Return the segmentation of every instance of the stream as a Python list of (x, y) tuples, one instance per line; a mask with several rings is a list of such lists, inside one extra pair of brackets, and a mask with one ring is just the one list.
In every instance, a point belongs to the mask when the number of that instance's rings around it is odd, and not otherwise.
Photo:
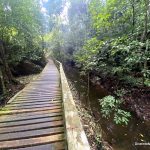
[[(105, 134), (103, 134), (103, 138), (112, 146), (114, 150), (150, 150), (150, 122), (143, 122), (132, 115), (132, 117), (129, 122), (128, 126), (120, 125), (116, 125), (113, 121), (112, 119), (107, 119), (103, 118), (100, 109), (100, 107), (98, 99), (102, 98), (107, 95), (108, 95), (108, 92), (104, 89), (99, 86), (100, 87), (90, 85), (89, 99), (92, 112), (94, 116), (100, 125)], [(87, 84), (86, 80), (81, 77), (78, 70), (69, 66), (65, 67), (65, 72), (67, 77), (75, 87), (79, 95), (81, 103), (85, 105), (87, 105)]]

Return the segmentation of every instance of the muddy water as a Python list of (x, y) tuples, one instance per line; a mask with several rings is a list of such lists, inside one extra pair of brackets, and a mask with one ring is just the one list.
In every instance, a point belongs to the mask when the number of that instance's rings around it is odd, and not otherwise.
[[(99, 86), (100, 87), (97, 87), (90, 85), (90, 90), (89, 97), (90, 105), (92, 109), (93, 114), (105, 133), (103, 136), (105, 140), (109, 142), (109, 143), (114, 149), (115, 150), (150, 150), (150, 123), (148, 122), (143, 122), (137, 119), (136, 117), (132, 116), (132, 118), (127, 126), (116, 125), (113, 121), (112, 119), (107, 120), (102, 117), (100, 110), (100, 106), (98, 100), (99, 99), (109, 94), (108, 93), (105, 89), (104, 89)], [(65, 71), (68, 79), (73, 83), (79, 95), (80, 99), (80, 100), (84, 105), (88, 105), (87, 102), (87, 84), (86, 80), (82, 78), (79, 74), (78, 70), (72, 68), (67, 66), (66, 68), (65, 66)]]

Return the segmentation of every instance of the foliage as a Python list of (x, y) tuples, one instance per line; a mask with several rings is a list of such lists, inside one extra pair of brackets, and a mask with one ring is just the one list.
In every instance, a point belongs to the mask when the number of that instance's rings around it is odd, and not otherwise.
[(116, 124), (125, 124), (127, 125), (129, 121), (129, 119), (131, 116), (129, 112), (123, 111), (125, 110), (120, 109), (120, 104), (123, 102), (120, 100), (116, 99), (112, 96), (108, 96), (104, 97), (104, 98), (100, 100), (100, 104), (102, 108), (101, 107), (101, 111), (103, 115), (103, 117), (107, 118), (111, 116), (113, 113), (114, 120)]
[[(149, 11), (148, 7), (146, 7), (150, 4), (148, 0), (143, 1), (129, 0), (125, 1), (117, 0), (109, 0), (105, 1), (101, 0), (94, 0), (88, 1), (78, 0), (76, 1), (70, 0), (59, 4), (59, 10), (61, 10), (60, 16), (58, 12), (53, 11), (51, 17), (55, 16), (55, 26), (50, 34), (53, 34), (57, 29), (57, 34), (54, 34), (53, 39), (49, 40), (49, 44), (51, 48), (54, 52), (54, 58), (56, 54), (60, 56), (62, 61), (73, 61), (86, 73), (90, 71), (96, 71), (108, 76), (115, 76), (120, 80), (132, 86), (144, 84), (143, 85), (147, 85), (150, 74), (149, 63), (150, 65), (150, 55), (149, 51), (150, 47), (149, 36), (150, 31), (148, 30), (150, 26)], [(140, 83), (136, 84), (135, 82), (138, 80)], [(60, 9), (63, 7), (65, 9)]]
[[(97, 39), (96, 38), (92, 38), (88, 40), (80, 51), (75, 54), (77, 54), (75, 58), (78, 63), (83, 65), (83, 70), (89, 70), (105, 71), (106, 74), (118, 76), (120, 79), (124, 77), (129, 76), (134, 72), (142, 75), (144, 79), (145, 80), (149, 78), (149, 70), (147, 64), (145, 68), (144, 69), (144, 64), (149, 61), (150, 55), (149, 51), (144, 51), (146, 43), (140, 42), (136, 40), (136, 41), (131, 39), (126, 36), (122, 36), (108, 41), (96, 40), (96, 44), (93, 39)], [(134, 78), (134, 76), (131, 77)]]
[(81, 63), (79, 64), (82, 64), (83, 68), (83, 70), (91, 70), (97, 65), (96, 61), (96, 57), (98, 53), (97, 49), (101, 47), (100, 46), (101, 42), (100, 44), (99, 42), (96, 38), (92, 38), (88, 40), (87, 40), (85, 45), (83, 46), (82, 50), (77, 52), (75, 56), (76, 61)]
[(127, 125), (129, 121), (130, 116), (131, 117), (130, 113), (120, 109), (118, 109), (116, 113), (115, 111), (114, 118), (114, 120), (116, 124), (126, 124)]
[[(54, 15), (53, 12), (50, 16), (52, 22), (55, 22), (53, 27), (49, 34), (53, 34), (56, 30), (58, 33), (58, 34), (52, 37), (54, 38), (46, 42), (49, 43), (50, 47), (50, 49), (54, 52), (53, 55), (58, 58), (56, 50), (57, 51), (61, 54), (61, 61), (70, 61), (74, 60), (74, 54), (82, 48), (88, 36), (89, 30), (90, 29), (89, 24), (89, 19), (87, 9), (87, 4), (85, 1), (81, 0), (73, 1), (74, 0), (70, 0), (65, 3), (60, 3), (58, 7), (64, 7), (64, 11), (63, 9), (59, 16), (55, 11)], [(67, 10), (67, 15), (66, 12), (66, 8)], [(58, 45), (57, 40), (59, 43)]]
[(42, 12), (42, 5), (39, 0), (0, 0), (0, 54), (0, 94), (5, 94), (7, 91), (7, 89), (11, 89), (10, 85), (16, 84), (17, 83), (13, 77), (10, 67), (12, 68), (17, 64), (27, 59), (33, 61), (42, 59), (44, 55), (44, 44), (43, 37), (45, 30), (44, 28), (46, 24), (44, 24), (45, 22), (45, 18), (43, 13)]
[(127, 92), (123, 89), (121, 89), (116, 91), (115, 90), (115, 94), (119, 97), (121, 97), (125, 95), (126, 93)]
[(34, 59), (34, 55), (36, 58), (36, 56), (34, 52), (32, 56), (32, 52), (30, 51), (37, 51), (37, 53), (42, 51), (42, 36), (43, 28), (42, 23), (43, 19), (43, 15), (41, 11), (41, 7), (38, 1), (39, 0), (23, 0), (18, 2), (18, 0), (10, 0), (4, 1), (6, 0), (0, 0), (0, 18), (1, 22), (0, 27), (1, 40), (5, 42), (6, 47), (7, 55), (9, 62), (17, 62), (22, 60), (23, 58), (31, 56), (31, 57), (29, 58)]
[[(74, 54), (76, 54), (75, 61), (82, 66), (83, 70), (95, 70), (99, 72), (105, 72), (105, 75), (110, 75), (119, 77), (119, 79), (129, 76), (135, 80), (136, 80), (136, 73), (141, 78), (142, 76), (143, 80), (141, 84), (145, 85), (147, 80), (150, 76), (149, 71), (150, 73), (149, 67), (150, 55), (149, 50), (150, 45), (148, 37), (149, 31), (147, 30), (149, 26), (149, 18), (145, 18), (148, 11), (144, 2), (132, 1), (134, 0), (128, 1), (119, 1), (115, 0), (101, 1), (93, 0), (89, 2), (89, 7), (90, 17), (92, 22), (91, 24), (96, 34), (94, 34), (85, 41), (84, 45), (81, 49)], [(148, 24), (141, 24), (142, 21), (146, 22)], [(97, 40), (96, 46), (93, 39)], [(95, 53), (91, 53), (94, 48)], [(145, 35), (145, 31), (147, 32)]]

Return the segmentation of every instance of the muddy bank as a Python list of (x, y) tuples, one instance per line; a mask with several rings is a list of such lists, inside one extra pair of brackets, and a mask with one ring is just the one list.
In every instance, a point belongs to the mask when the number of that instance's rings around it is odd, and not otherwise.
[(73, 95), (74, 101), (75, 99), (76, 106), (78, 110), (79, 115), (81, 119), (81, 121), (83, 125), (84, 130), (87, 136), (91, 149), (92, 150), (101, 150), (99, 149), (108, 150), (113, 150), (113, 149), (109, 144), (108, 142), (103, 139), (103, 135), (105, 134), (103, 130), (102, 130), (100, 125), (95, 118), (94, 116), (93, 118), (93, 114), (89, 107), (85, 106), (87, 105), (82, 104), (80, 100), (80, 96), (74, 85), (74, 83), (70, 80), (68, 78), (68, 82), (71, 89), (71, 91)]
[(133, 86), (129, 84), (125, 84), (125, 83), (120, 81), (116, 78), (108, 77), (104, 77), (106, 78), (99, 76), (92, 75), (90, 76), (90, 80), (93, 86), (101, 87), (105, 89), (109, 92), (109, 95), (113, 95), (113, 96), (117, 97), (116, 92), (117, 91), (124, 91), (124, 95), (121, 95), (119, 98), (124, 100), (124, 104), (123, 102), (125, 108), (130, 111), (138, 117), (136, 118), (142, 119), (140, 120), (150, 121), (150, 87), (138, 86)]
[[(95, 84), (90, 83), (89, 97), (87, 97), (87, 90), (88, 92), (87, 86), (88, 88), (87, 76), (81, 76), (79, 71), (78, 69), (73, 67), (68, 66), (66, 67), (65, 68), (65, 72), (68, 79), (72, 82), (75, 87), (76, 91), (77, 91), (75, 95), (77, 95), (79, 101), (82, 105), (81, 109), (82, 108), (85, 108), (90, 114), (92, 118), (101, 128), (103, 132), (102, 136), (104, 140), (115, 150), (136, 150), (134, 149), (141, 150), (147, 150), (147, 146), (138, 146), (134, 144), (137, 142), (141, 143), (146, 142), (144, 143), (149, 142), (150, 137), (149, 122), (141, 121), (143, 120), (139, 119), (133, 114), (127, 126), (121, 125), (116, 125), (113, 120), (113, 118), (109, 118), (107, 119), (102, 117), (100, 105), (98, 99), (100, 99), (107, 95), (111, 95), (114, 93), (110, 90), (115, 91), (110, 88), (107, 92), (107, 87), (105, 90), (104, 88), (104, 84), (100, 85), (99, 78), (96, 79), (99, 83)], [(87, 109), (88, 107), (89, 109), (89, 101), (90, 103), (91, 110)], [(83, 121), (85, 116), (86, 119), (86, 117), (83, 112)], [(86, 123), (89, 124), (91, 127), (91, 123)], [(96, 130), (93, 131), (96, 133)]]
[[(106, 75), (106, 74), (102, 72), (98, 72), (93, 70), (93, 71), (90, 72), (90, 84), (101, 91), (102, 98), (103, 97), (107, 95), (112, 95), (123, 100), (124, 100), (123, 105), (123, 107), (134, 114), (138, 119), (150, 122), (150, 86), (144, 86), (140, 83), (141, 78), (136, 78), (129, 76), (128, 76), (125, 78), (120, 78), (116, 76)], [(76, 65), (71, 62), (68, 62), (64, 65), (67, 67), (65, 68), (70, 67), (77, 70), (79, 73), (80, 71), (80, 69), (75, 66)], [(121, 92), (122, 90), (124, 94), (123, 94), (118, 97), (117, 92), (117, 91)], [(86, 83), (87, 81), (87, 76), (82, 76)]]

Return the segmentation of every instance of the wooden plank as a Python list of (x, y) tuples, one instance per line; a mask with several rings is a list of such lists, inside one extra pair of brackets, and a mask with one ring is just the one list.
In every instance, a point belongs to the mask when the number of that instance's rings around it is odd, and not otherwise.
[(13, 115), (10, 116), (12, 117), (1, 116), (0, 119), (0, 125), (1, 123), (5, 123), (8, 122), (6, 123), (21, 121), (29, 120), (38, 118), (42, 118), (53, 117), (62, 116), (62, 112), (51, 113), (47, 112), (43, 113), (44, 112), (41, 113), (38, 112), (34, 113), (31, 114), (31, 112), (29, 115), (25, 114)]
[(44, 93), (34, 93), (23, 95), (16, 97), (18, 98), (16, 99), (29, 97), (34, 98), (38, 98), (36, 97), (40, 96), (40, 99), (42, 95), (44, 99), (44, 97), (47, 98), (53, 98), (54, 96), (59, 98), (63, 96), (55, 91), (50, 91), (52, 92), (54, 93), (50, 95), (49, 93), (49, 95)]
[[(23, 90), (23, 93), (27, 92), (31, 93), (38, 92), (44, 92), (42, 93), (48, 92), (49, 94), (50, 90), (51, 89), (46, 88), (45, 90), (44, 88), (40, 90), (41, 89), (36, 89), (32, 88), (32, 92), (30, 88), (30, 91), (29, 89), (27, 90)], [(57, 92), (61, 92), (60, 88), (59, 90), (60, 87), (55, 88), (57, 89)]]
[(0, 134), (7, 133), (19, 132), (24, 131), (25, 132), (26, 131), (38, 129), (47, 128), (55, 127), (59, 126), (63, 126), (63, 121), (62, 120), (60, 121), (47, 122), (35, 124), (31, 124), (24, 126), (17, 126), (0, 128)]
[(18, 105), (16, 104), (20, 105), (20, 104), (24, 105), (28, 104), (32, 105), (36, 104), (34, 105), (38, 104), (51, 103), (51, 104), (54, 103), (52, 104), (58, 103), (62, 103), (62, 100), (58, 100), (54, 99), (55, 100), (41, 100), (33, 101), (29, 101), (23, 100), (25, 101), (21, 100), (23, 101), (19, 100), (15, 102), (11, 103), (11, 105)]
[[(56, 109), (48, 110), (42, 109), (44, 110), (36, 111), (31, 112), (33, 113), (29, 112), (23, 112), (19, 114), (19, 116), (21, 114), (26, 115), (26, 116), (35, 114), (40, 113), (50, 113), (61, 112), (62, 114), (62, 109)], [(18, 114), (17, 112), (15, 113), (11, 113), (11, 110), (10, 112), (5, 114), (1, 115), (0, 114), (0, 119), (1, 117), (2, 116), (10, 117), (11, 118), (10, 116), (14, 115), (18, 115)]]
[(56, 98), (61, 99), (62, 97), (63, 96), (59, 95), (54, 94), (53, 96), (44, 96), (43, 94), (43, 98), (41, 94), (41, 96), (25, 96), (17, 97), (16, 100), (34, 100), (47, 99), (51, 100), (52, 99)]
[(17, 99), (12, 103), (10, 104), (13, 104), (21, 102), (26, 102), (30, 103), (35, 102), (51, 102), (55, 100), (56, 101), (61, 101), (62, 99), (61, 98), (55, 99), (55, 97), (51, 98), (29, 98), (31, 99), (27, 98), (23, 98)]
[(22, 148), (16, 149), (19, 150), (65, 150), (65, 142), (56, 142), (56, 143), (41, 145), (30, 147)]
[(49, 95), (35, 94), (37, 95), (21, 95), (16, 98), (19, 99), (23, 98), (30, 99), (36, 99), (49, 98), (53, 98), (58, 96), (59, 97), (60, 96), (61, 98), (61, 95), (55, 95), (57, 94)]
[(35, 89), (39, 90), (38, 87), (41, 86), (42, 88), (42, 90), (49, 89), (54, 89), (54, 88), (58, 90), (59, 91), (60, 91), (59, 84), (59, 82), (54, 82), (56, 83), (50, 82), (47, 81), (46, 83), (40, 82), (42, 83), (36, 83), (30, 84), (30, 88), (29, 86), (27, 90), (26, 88), (27, 91), (29, 88), (34, 90)]
[(14, 108), (19, 109), (27, 109), (25, 108), (29, 109), (36, 108), (49, 107), (58, 106), (62, 106), (62, 103), (60, 102), (58, 103), (51, 103), (41, 104), (39, 103), (32, 105), (27, 104), (29, 105), (8, 105), (4, 108), (9, 109), (16, 109)]
[(1, 123), (0, 125), (0, 129), (3, 128), (17, 126), (22, 126), (31, 124), (35, 124), (39, 123), (48, 122), (56, 121), (63, 120), (62, 116), (58, 116), (56, 117), (49, 117), (45, 118), (47, 117), (41, 118), (35, 118), (31, 120), (25, 120), (14, 122), (9, 122), (9, 124), (6, 122)]
[(19, 105), (26, 106), (33, 105), (37, 106), (35, 105), (40, 105), (53, 104), (62, 103), (62, 100), (47, 100), (43, 101), (45, 100), (39, 101), (35, 101), (29, 102), (25, 100), (23, 101), (19, 100), (18, 102), (14, 102), (8, 105), (11, 106), (21, 106)]
[[(27, 95), (31, 96), (29, 95), (34, 96), (43, 94), (43, 96), (51, 96), (55, 95), (56, 97), (56, 95), (52, 93), (49, 91), (50, 92), (46, 92), (38, 91), (40, 92), (34, 91), (36, 92), (29, 92), (23, 93), (20, 95), (18, 95), (18, 97), (23, 96), (29, 96)], [(49, 90), (56, 92), (58, 92), (57, 89), (54, 90), (50, 89)], [(60, 95), (62, 94), (58, 93), (58, 96), (62, 96)]]
[(50, 87), (50, 85), (54, 86), (55, 84), (58, 88), (59, 86), (59, 82), (54, 82), (50, 81), (52, 82), (47, 83), (49, 82), (44, 83), (46, 84), (44, 85), (43, 83), (39, 84), (41, 83), (36, 83), (30, 84), (30, 89), (37, 88), (40, 86), (44, 88), (45, 89)]
[(61, 107), (63, 106), (60, 104), (59, 104), (55, 103), (57, 104), (46, 105), (42, 106), (44, 105), (39, 106), (41, 105), (37, 106), (31, 106), (33, 105), (29, 106), (25, 106), (19, 107), (20, 106), (13, 107), (9, 106), (4, 109), (15, 110), (20, 110), (24, 109), (22, 110), (26, 109), (30, 110), (30, 109), (34, 110), (32, 109), (40, 109), (44, 107), (46, 109), (56, 107), (58, 106)]
[(63, 107), (61, 106), (52, 106), (54, 107), (46, 108), (40, 108), (28, 109), (14, 110), (6, 110), (0, 111), (0, 116), (3, 115), (8, 115), (11, 114), (9, 115), (13, 114), (24, 113), (30, 113), (40, 111), (44, 111), (53, 110), (60, 109)]
[[(35, 89), (34, 91), (33, 87), (30, 91), (23, 92), (21, 95), (31, 94), (35, 94), (39, 93), (48, 94), (49, 95), (50, 94), (54, 94), (50, 92), (53, 91), (54, 91), (60, 94), (61, 91), (60, 91), (59, 87), (55, 88), (56, 89), (52, 88), (46, 88), (45, 90), (43, 86), (42, 90), (43, 89), (42, 91), (38, 90)], [(38, 86), (38, 88), (39, 88), (39, 87)], [(47, 90), (47, 91), (46, 92), (46, 90)]]
[(23, 100), (30, 101), (36, 101), (37, 99), (37, 101), (41, 100), (45, 101), (43, 100), (55, 100), (53, 99), (61, 100), (62, 97), (60, 96), (55, 96), (51, 97), (37, 97), (39, 98), (35, 97), (19, 97), (14, 101), (13, 102), (13, 103), (19, 101)]
[(45, 136), (57, 134), (64, 133), (64, 127), (55, 127), (53, 128), (41, 129), (28, 131), (24, 132), (11, 133), (3, 134), (0, 135), (0, 140), (1, 142), (4, 141), (16, 140), (30, 138), (42, 136)]
[[(52, 83), (50, 84), (55, 85), (56, 83), (56, 85), (60, 82), (51, 80), (49, 83)], [(43, 85), (43, 84), (42, 80), (40, 84), (39, 82), (35, 80), (36, 81), (31, 82), (34, 84), (32, 85), (41, 84)], [(45, 83), (47, 83), (46, 81)], [(51, 76), (51, 75), (50, 74), (50, 76)], [(48, 85), (47, 84), (47, 86), (48, 86)]]
[(64, 139), (64, 135), (62, 134), (57, 134), (55, 135), (46, 136), (40, 137), (27, 139), (23, 139), (11, 141), (0, 142), (1, 149), (9, 148), (10, 149), (28, 146), (35, 146), (37, 145), (50, 143), (58, 141), (63, 141)]

